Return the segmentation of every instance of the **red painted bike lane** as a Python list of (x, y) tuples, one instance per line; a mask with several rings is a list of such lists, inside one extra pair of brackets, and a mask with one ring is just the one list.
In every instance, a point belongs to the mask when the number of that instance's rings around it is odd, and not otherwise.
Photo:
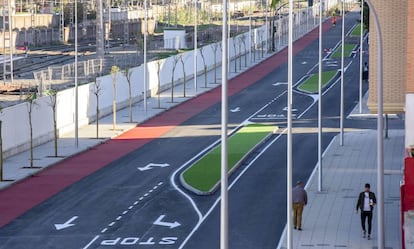
[[(20, 181), (1, 191), (0, 192), (0, 227), (4, 226), (31, 209), (69, 186), (90, 175), (114, 161), (143, 146), (151, 141), (160, 137), (192, 117), (221, 101), (221, 86), (178, 105), (115, 138), (97, 146), (78, 155), (67, 159), (38, 173), (34, 176)], [(260, 80), (287, 61), (287, 48), (281, 51), (230, 80), (228, 86), (228, 92), (229, 96), (233, 95)], [(315, 29), (298, 40), (294, 44), (293, 53), (297, 54), (313, 42), (318, 39), (318, 28)], [(330, 21), (326, 21), (323, 25), (323, 32), (328, 31), (331, 27)]]

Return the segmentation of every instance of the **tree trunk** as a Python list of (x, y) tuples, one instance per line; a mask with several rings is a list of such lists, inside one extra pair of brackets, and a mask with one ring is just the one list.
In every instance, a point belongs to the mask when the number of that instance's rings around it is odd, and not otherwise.
[(97, 97), (96, 113), (96, 139), (100, 138), (99, 137), (99, 97)]
[(57, 127), (56, 112), (56, 108), (53, 108), (53, 117), (54, 125), (53, 123), (54, 127), (54, 147), (55, 157), (59, 156), (58, 155), (58, 132)]
[(30, 157), (29, 162), (30, 160), (30, 167), (31, 167), (35, 166), (33, 164), (33, 135), (32, 118), (32, 103), (29, 103), (30, 107), (28, 108), (30, 109), (29, 114), (29, 121), (30, 137)]
[(130, 123), (134, 122), (133, 121), (132, 114), (132, 110), (133, 100), (132, 95), (131, 84), (129, 81), (129, 111)]

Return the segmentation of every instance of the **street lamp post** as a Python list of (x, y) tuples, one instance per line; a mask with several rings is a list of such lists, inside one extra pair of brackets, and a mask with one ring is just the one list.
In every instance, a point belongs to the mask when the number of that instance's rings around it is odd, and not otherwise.
[(228, 249), (229, 245), (228, 236), (228, 180), (227, 176), (228, 162), (228, 158), (227, 154), (228, 150), (227, 131), (228, 121), (228, 99), (227, 95), (228, 85), (228, 66), (227, 62), (228, 58), (227, 54), (228, 48), (228, 23), (227, 25), (228, 17), (228, 5), (227, 0), (223, 0), (222, 33), (222, 91), (221, 122), (221, 204), (220, 211), (221, 209), (220, 222), (220, 249)]
[(345, 2), (346, 1), (342, 0), (342, 28), (341, 57), (341, 81), (340, 108), (340, 146), (344, 146), (344, 129), (343, 125), (344, 121), (344, 73), (344, 49), (345, 43), (344, 45), (345, 29), (345, 12), (344, 8), (345, 6)]
[(293, 221), (292, 212), (292, 163), (293, 165), (292, 158), (292, 97), (293, 75), (292, 71), (293, 69), (293, 0), (289, 0), (289, 19), (288, 42), (288, 94), (287, 105), (288, 109), (287, 126), (287, 249), (293, 249), (292, 228), (292, 219)]
[(75, 35), (74, 33), (75, 39), (74, 45), (75, 47), (75, 63), (74, 67), (75, 83), (75, 144), (77, 148), (79, 145), (79, 138), (78, 131), (79, 127), (78, 112), (79, 107), (78, 99), (79, 101), (78, 94), (78, 69), (77, 71), (78, 63), (78, 25), (77, 4), (77, 0), (75, 0), (74, 6), (75, 8), (75, 21), (74, 19), (75, 25)]
[(318, 100), (319, 98), (318, 105), (318, 166), (319, 170), (318, 179), (319, 179), (318, 184), (318, 191), (321, 192), (322, 190), (322, 30), (322, 0), (321, 0), (319, 5), (319, 52), (318, 50), (319, 56), (318, 78)]
[(383, 54), (382, 35), (381, 28), (378, 16), (375, 9), (370, 0), (365, 0), (370, 9), (370, 13), (374, 18), (375, 25), (377, 34), (378, 44), (378, 71), (377, 69), (378, 77), (377, 90), (378, 98), (377, 129), (377, 189), (378, 199), (377, 203), (378, 231), (378, 239), (377, 243), (378, 245), (378, 249), (384, 249), (385, 244), (384, 221), (384, 151), (383, 130), (384, 126), (383, 113)]
[(143, 77), (144, 79), (144, 94), (143, 92), (144, 98), (144, 110), (146, 116), (147, 114), (147, 71), (147, 32), (148, 26), (147, 28), (148, 23), (147, 4), (147, 0), (144, 0), (144, 43), (144, 69), (143, 67), (144, 73)]
[(194, 21), (194, 93), (196, 96), (197, 92), (197, 38), (198, 40), (197, 33), (197, 23), (198, 13), (197, 8), (198, 10), (197, 1), (198, 0), (194, 0)]
[(360, 58), (360, 73), (359, 92), (359, 112), (361, 115), (362, 111), (362, 94), (363, 68), (363, 43), (364, 25), (364, 0), (362, 0), (361, 3), (361, 13), (360, 30), (360, 54), (359, 52)]

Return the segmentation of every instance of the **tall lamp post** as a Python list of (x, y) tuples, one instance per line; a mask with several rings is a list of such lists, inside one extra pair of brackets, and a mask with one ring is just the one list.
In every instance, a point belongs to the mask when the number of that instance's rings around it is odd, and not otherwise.
[(194, 21), (194, 93), (196, 96), (197, 92), (197, 38), (198, 40), (197, 33), (197, 23), (198, 13), (197, 8), (198, 10), (197, 1), (198, 0), (194, 0)]
[(361, 0), (361, 10), (360, 33), (360, 54), (359, 52), (360, 58), (360, 73), (359, 92), (359, 112), (361, 115), (362, 111), (362, 90), (363, 72), (363, 43), (364, 25), (364, 0)]
[(345, 1), (343, 0), (342, 1), (342, 28), (341, 57), (341, 81), (340, 108), (340, 146), (344, 146), (344, 129), (343, 125), (344, 121), (344, 70), (344, 49), (345, 23), (345, 8), (344, 10), (345, 5)]
[(222, 91), (221, 122), (221, 204), (220, 211), (221, 209), (220, 222), (220, 249), (228, 249), (229, 245), (228, 236), (228, 180), (227, 176), (228, 162), (228, 158), (227, 154), (228, 150), (227, 131), (228, 121), (228, 99), (227, 95), (228, 81), (228, 66), (227, 62), (228, 58), (227, 54), (228, 50), (228, 23), (227, 25), (228, 17), (228, 0), (223, 0), (222, 33)]
[(318, 78), (318, 100), (319, 98), (318, 105), (318, 167), (319, 171), (318, 178), (319, 179), (318, 184), (318, 191), (321, 192), (322, 190), (322, 65), (322, 30), (323, 32), (322, 25), (322, 0), (321, 0), (319, 4), (319, 52), (318, 50), (319, 56)]
[(144, 70), (144, 77), (143, 75), (144, 81), (144, 94), (143, 92), (144, 98), (144, 111), (146, 116), (147, 114), (147, 71), (147, 29), (148, 23), (147, 4), (147, 0), (144, 0), (144, 24)]
[(292, 166), (293, 162), (292, 157), (292, 100), (293, 72), (293, 0), (289, 0), (289, 17), (288, 40), (288, 92), (287, 105), (288, 109), (287, 126), (287, 249), (293, 249), (292, 228), (292, 191)]
[(75, 25), (75, 35), (74, 33), (75, 39), (75, 44), (74, 42), (75, 50), (75, 63), (74, 67), (75, 81), (75, 144), (77, 148), (79, 145), (79, 137), (78, 133), (79, 125), (78, 115), (79, 117), (78, 110), (78, 105), (79, 107), (78, 99), (79, 101), (78, 94), (78, 72), (77, 68), (78, 64), (78, 25), (77, 4), (77, 0), (75, 0), (74, 6), (75, 8), (75, 21), (74, 19)]
[(370, 13), (374, 18), (375, 26), (377, 34), (378, 44), (378, 71), (377, 69), (378, 75), (377, 91), (378, 97), (377, 130), (377, 189), (378, 199), (377, 203), (378, 235), (378, 239), (377, 243), (378, 245), (378, 249), (384, 249), (385, 244), (384, 221), (384, 149), (383, 132), (384, 126), (383, 121), (383, 54), (382, 35), (381, 28), (378, 16), (375, 9), (370, 0), (365, 0), (368, 5), (370, 9)]

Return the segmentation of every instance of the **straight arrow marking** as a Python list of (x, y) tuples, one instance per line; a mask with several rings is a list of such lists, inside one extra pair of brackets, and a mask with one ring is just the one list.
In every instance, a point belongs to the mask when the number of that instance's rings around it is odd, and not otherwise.
[(174, 222), (168, 222), (162, 221), (165, 217), (165, 215), (160, 215), (158, 218), (153, 224), (156, 225), (169, 227), (170, 229), (180, 226), (181, 224), (176, 221)]
[(71, 223), (76, 220), (79, 217), (77, 216), (73, 216), (73, 217), (64, 223), (62, 224), (55, 224), (55, 225), (56, 230), (60, 230), (76, 225)]

